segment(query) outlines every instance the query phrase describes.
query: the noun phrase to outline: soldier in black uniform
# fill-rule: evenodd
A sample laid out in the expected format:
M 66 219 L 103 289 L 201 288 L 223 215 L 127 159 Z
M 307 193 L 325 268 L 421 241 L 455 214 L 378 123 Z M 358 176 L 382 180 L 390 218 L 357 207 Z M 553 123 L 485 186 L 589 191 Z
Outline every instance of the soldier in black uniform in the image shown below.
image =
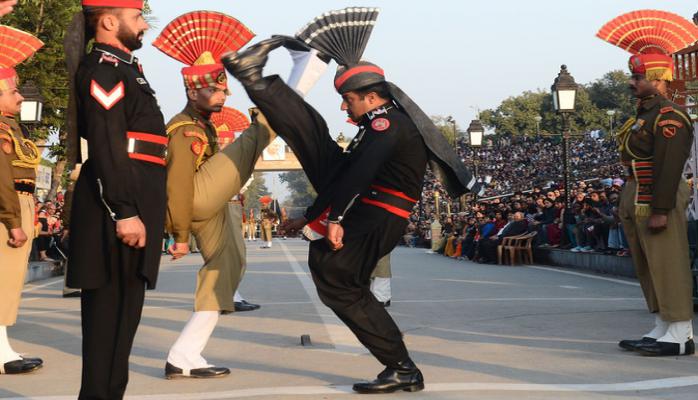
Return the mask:
M 386 368 L 374 381 L 354 384 L 354 390 L 363 393 L 386 393 L 398 390 L 417 391 L 424 387 L 422 374 L 410 358 L 398 327 L 382 305 L 370 292 L 370 276 L 378 260 L 393 249 L 403 235 L 411 210 L 419 197 L 428 160 L 441 161 L 439 170 L 453 179 L 446 185 L 461 193 L 474 182 L 440 134 L 425 127 L 428 119 L 408 97 L 385 79 L 381 69 L 370 63 L 340 67 L 334 84 L 343 99 L 342 108 L 361 129 L 345 153 L 330 136 L 326 123 L 318 113 L 277 76 L 263 77 L 261 71 L 270 50 L 282 44 L 298 46 L 293 40 L 278 37 L 260 43 L 234 58 L 223 59 L 228 70 L 242 82 L 252 100 L 263 112 L 276 110 L 269 120 L 271 126 L 289 144 L 301 163 L 318 196 L 301 221 L 324 236 L 327 240 L 313 240 L 310 245 L 309 266 L 321 300 L 335 312 L 369 350 Z M 287 228 L 297 228 L 299 223 L 292 223 Z M 422 129 L 417 127 L 415 119 L 419 121 Z
M 83 366 L 80 399 L 122 399 L 128 380 L 128 359 L 142 310 L 145 288 L 155 288 L 158 271 L 166 201 L 166 186 L 165 153 L 167 142 L 164 119 L 140 64 L 131 52 L 141 47 L 142 34 L 149 28 L 142 15 L 143 2 L 135 0 L 82 0 L 86 39 L 95 38 L 94 48 L 82 61 L 73 79 L 77 112 L 77 134 L 88 141 L 88 159 L 83 165 L 75 188 L 70 229 L 70 266 L 67 283 L 71 287 L 82 289 Z

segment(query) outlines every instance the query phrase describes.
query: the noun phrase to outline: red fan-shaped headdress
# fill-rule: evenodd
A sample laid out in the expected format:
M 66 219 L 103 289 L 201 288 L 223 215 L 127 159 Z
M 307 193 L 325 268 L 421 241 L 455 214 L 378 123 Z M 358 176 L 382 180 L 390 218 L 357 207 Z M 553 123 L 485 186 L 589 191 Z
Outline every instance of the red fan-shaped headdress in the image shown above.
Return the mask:
M 18 78 L 14 67 L 29 58 L 45 44 L 42 41 L 28 33 L 8 26 L 0 25 L 0 90 L 7 90 L 16 87 L 18 83 Z
M 235 140 L 236 134 L 246 130 L 250 125 L 250 119 L 243 113 L 236 109 L 224 106 L 221 112 L 213 113 L 210 118 L 211 121 L 217 130 L 219 146 L 222 148 L 231 143 Z
M 227 91 L 227 79 L 223 65 L 219 61 L 222 55 L 226 53 L 239 50 L 253 38 L 254 34 L 243 24 L 235 18 L 218 12 L 208 11 L 195 11 L 179 16 L 167 25 L 152 44 L 167 55 L 189 66 L 182 69 L 182 73 L 186 87 L 190 89 L 199 89 L 209 87 L 216 87 Z
M 682 17 L 673 13 L 657 10 L 637 10 L 619 16 L 608 22 L 597 32 L 596 36 L 631 53 L 629 64 L 632 73 L 645 75 L 647 80 L 673 80 L 673 63 L 671 55 L 676 52 L 685 48 L 698 41 L 698 28 L 693 23 Z

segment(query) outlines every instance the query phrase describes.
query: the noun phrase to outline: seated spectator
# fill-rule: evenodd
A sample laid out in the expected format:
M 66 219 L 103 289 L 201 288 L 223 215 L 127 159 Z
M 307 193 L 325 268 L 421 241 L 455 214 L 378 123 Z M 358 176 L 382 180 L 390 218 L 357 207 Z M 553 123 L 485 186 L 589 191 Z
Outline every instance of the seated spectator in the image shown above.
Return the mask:
M 488 263 L 496 263 L 497 259 L 497 248 L 502 242 L 503 238 L 521 235 L 527 232 L 527 223 L 522 212 L 518 212 L 514 214 L 513 213 L 511 221 L 496 233 L 486 238 L 479 241 L 479 262 Z

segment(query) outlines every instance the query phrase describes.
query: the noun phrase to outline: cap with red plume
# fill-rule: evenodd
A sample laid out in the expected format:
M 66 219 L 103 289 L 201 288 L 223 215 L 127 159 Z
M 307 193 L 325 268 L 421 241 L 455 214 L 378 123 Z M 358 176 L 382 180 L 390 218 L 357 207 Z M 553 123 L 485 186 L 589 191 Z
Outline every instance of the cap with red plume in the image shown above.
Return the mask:
M 143 9 L 144 4 L 144 0 L 82 0 L 82 7 L 98 7 L 121 8 L 128 8 Z
M 223 65 L 219 63 L 222 55 L 229 52 L 237 51 L 250 41 L 255 36 L 248 28 L 235 18 L 221 13 L 210 11 L 195 11 L 180 16 L 167 25 L 153 43 L 154 46 L 167 55 L 187 65 L 182 71 L 186 89 L 196 89 L 215 87 L 227 91 L 227 78 Z
M 18 83 L 18 77 L 14 67 L 29 58 L 45 44 L 42 41 L 28 33 L 8 26 L 0 25 L 0 90 L 7 90 L 17 87 Z
M 619 16 L 608 22 L 597 32 L 596 36 L 631 53 L 629 64 L 631 73 L 644 75 L 647 80 L 673 80 L 673 61 L 671 55 L 698 41 L 698 28 L 690 21 L 678 15 L 669 12 L 657 10 L 637 10 Z
M 210 119 L 217 131 L 218 137 L 218 143 L 221 149 L 234 141 L 238 133 L 242 132 L 250 126 L 250 119 L 243 113 L 236 109 L 228 107 L 224 107 L 220 112 L 211 114 Z
M 380 10 L 376 8 L 361 8 L 352 7 L 325 13 L 314 19 L 297 33 L 296 37 L 321 53 L 334 59 L 339 66 L 334 80 L 335 88 L 339 93 L 344 93 L 385 81 L 385 74 L 383 70 L 374 64 L 361 60 L 364 51 Z

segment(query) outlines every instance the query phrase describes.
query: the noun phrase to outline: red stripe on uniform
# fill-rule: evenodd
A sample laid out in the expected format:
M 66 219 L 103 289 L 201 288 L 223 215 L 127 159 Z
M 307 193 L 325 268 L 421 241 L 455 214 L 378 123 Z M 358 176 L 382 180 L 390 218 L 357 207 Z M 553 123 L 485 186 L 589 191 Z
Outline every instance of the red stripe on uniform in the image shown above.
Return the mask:
M 402 192 L 392 189 L 384 187 L 377 185 L 371 185 L 370 187 L 377 190 L 409 201 L 416 203 L 416 202 L 419 201 L 409 197 Z
M 127 139 L 134 139 L 147 142 L 155 143 L 163 145 L 168 145 L 168 138 L 164 136 L 140 132 L 127 131 Z
M 164 166 L 166 165 L 165 160 L 159 157 L 138 153 L 129 153 L 129 158 L 149 162 L 157 164 Z
M 369 198 L 361 198 L 361 202 L 381 208 L 382 208 L 394 214 L 403 218 L 409 218 L 410 212 L 388 204 L 368 199 Z

